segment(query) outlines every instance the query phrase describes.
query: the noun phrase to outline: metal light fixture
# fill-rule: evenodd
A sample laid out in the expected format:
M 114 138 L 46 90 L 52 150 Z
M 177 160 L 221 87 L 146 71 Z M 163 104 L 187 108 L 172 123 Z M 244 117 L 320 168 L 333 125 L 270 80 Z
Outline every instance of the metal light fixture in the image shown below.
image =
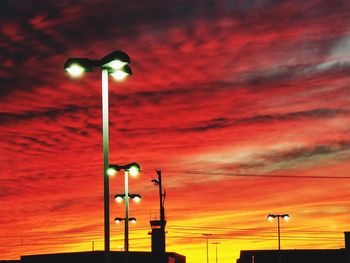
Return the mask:
M 114 79 L 119 80 L 123 80 L 128 76 L 132 74 L 132 70 L 128 65 L 130 62 L 130 57 L 125 53 L 121 51 L 114 51 L 99 60 L 94 60 L 87 58 L 69 58 L 64 64 L 64 68 L 71 76 L 75 77 L 79 77 L 85 72 L 92 72 L 94 68 L 101 68 L 107 71 L 107 73 L 111 75 Z
M 116 175 L 120 170 L 124 170 L 128 172 L 130 175 L 134 177 L 140 174 L 141 170 L 140 166 L 139 164 L 134 162 L 135 163 L 130 163 L 126 165 L 111 164 L 107 170 L 107 174 L 111 176 Z
M 216 247 L 216 263 L 218 263 L 218 245 L 222 243 L 219 242 L 213 242 L 212 245 L 213 243 Z
M 99 68 L 102 72 L 102 122 L 103 144 L 104 181 L 104 238 L 105 258 L 105 262 L 109 263 L 111 259 L 110 256 L 110 236 L 109 201 L 109 176 L 107 172 L 109 165 L 109 142 L 108 129 L 109 125 L 108 116 L 108 75 L 111 75 L 119 81 L 132 74 L 131 68 L 128 65 L 131 61 L 129 56 L 122 51 L 118 50 L 110 53 L 98 60 L 86 58 L 68 58 L 64 64 L 64 70 L 74 77 L 80 77 L 86 72 L 92 72 L 94 68 Z
M 269 214 L 267 217 L 267 218 L 269 221 L 273 221 L 274 218 L 281 218 L 285 221 L 288 221 L 290 218 L 289 214 Z
M 141 195 L 137 194 L 128 194 L 129 198 L 133 199 L 133 201 L 137 203 L 141 201 Z M 118 194 L 114 196 L 115 200 L 119 203 L 123 202 L 123 201 L 125 198 L 125 194 Z
M 288 221 L 290 217 L 289 214 L 268 214 L 267 218 L 270 222 L 274 220 L 276 218 L 277 218 L 277 222 L 278 238 L 278 250 L 282 249 L 281 248 L 280 241 L 280 219 L 281 217 L 284 221 Z
M 117 217 L 114 219 L 114 221 L 117 225 L 118 224 L 122 221 L 125 221 L 125 218 Z M 132 217 L 128 218 L 128 221 L 132 223 L 136 223 L 136 221 L 137 221 L 135 217 Z
M 213 235 L 211 234 L 205 233 L 201 235 L 204 236 L 206 239 L 206 255 L 207 263 L 209 263 L 209 244 L 208 240 L 209 242 L 209 237 Z
M 124 242 L 124 250 L 127 254 L 129 250 L 129 230 L 128 232 L 129 226 L 129 198 L 131 198 L 135 200 L 136 201 L 140 201 L 141 197 L 140 195 L 136 194 L 129 194 L 128 189 L 128 180 L 129 174 L 132 176 L 136 176 L 140 173 L 141 169 L 139 164 L 134 162 L 125 165 L 111 164 L 106 171 L 107 171 L 107 174 L 116 174 L 119 170 L 124 170 L 124 197 L 120 194 L 116 195 L 115 198 L 118 201 L 122 201 L 121 198 L 123 198 L 124 199 L 125 203 L 125 215 Z M 125 256 L 128 257 L 128 255 Z

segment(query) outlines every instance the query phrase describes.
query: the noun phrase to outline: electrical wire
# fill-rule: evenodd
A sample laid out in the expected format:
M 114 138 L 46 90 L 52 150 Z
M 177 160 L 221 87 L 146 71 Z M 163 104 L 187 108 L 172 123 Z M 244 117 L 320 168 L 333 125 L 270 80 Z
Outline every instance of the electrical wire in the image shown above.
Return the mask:
M 294 175 L 272 174 L 267 174 L 239 173 L 217 172 L 186 170 L 164 169 L 164 171 L 171 173 L 176 173 L 196 175 L 222 176 L 237 177 L 242 177 L 251 178 L 255 177 L 272 178 L 281 178 L 304 179 L 350 179 L 350 176 L 345 175 L 343 176 L 337 176 L 315 175 Z M 78 178 L 82 178 L 82 176 L 68 175 L 70 176 L 44 176 L 36 177 L 34 176 L 18 178 L 10 178 L 0 179 L 0 182 L 18 182 L 23 181 L 44 180 L 63 179 Z M 89 177 L 97 177 L 97 175 L 84 175 L 84 178 Z M 151 178 L 152 177 L 149 173 L 145 173 Z

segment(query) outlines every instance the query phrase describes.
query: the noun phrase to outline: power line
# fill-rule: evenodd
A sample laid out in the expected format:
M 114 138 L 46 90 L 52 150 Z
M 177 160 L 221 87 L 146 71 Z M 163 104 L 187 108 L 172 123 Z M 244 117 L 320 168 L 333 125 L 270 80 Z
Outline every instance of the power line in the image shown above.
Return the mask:
M 200 226 L 192 226 L 174 225 L 171 225 L 167 226 L 167 229 L 194 230 L 202 231 L 205 230 L 226 230 L 245 231 L 252 231 L 263 232 L 267 232 L 271 231 L 271 232 L 275 233 L 275 231 L 269 230 L 264 230 L 260 228 L 246 228 L 226 227 L 220 227 Z M 339 235 L 339 231 L 329 230 L 309 230 L 305 231 L 301 230 L 289 230 L 290 232 L 305 233 L 309 233 L 313 234 L 318 233 L 338 233 Z
M 221 227 L 199 226 L 194 226 L 174 225 L 167 226 L 167 230 L 182 231 L 193 231 L 192 233 L 196 234 L 200 234 L 204 231 L 209 231 L 213 232 L 226 231 L 248 232 L 265 233 L 275 233 L 275 231 L 264 228 L 248 228 L 226 227 Z M 53 232 L 32 232 L 32 233 L 19 236 L 0 236 L 0 239 L 30 238 L 35 238 L 38 236 L 50 238 L 56 238 L 62 236 L 69 238 L 82 237 L 88 237 L 87 233 L 89 234 L 89 236 L 101 234 L 102 231 L 98 230 L 91 230 L 85 233 L 75 233 Z M 341 232 L 332 230 L 290 230 L 286 229 L 284 233 L 291 234 L 342 234 Z M 149 231 L 150 227 L 134 226 L 130 231 L 132 232 Z M 118 230 L 113 230 L 110 232 L 118 232 Z M 193 232 L 197 230 L 199 232 Z M 231 232 L 229 233 L 235 233 Z
M 53 233 L 40 233 L 28 235 L 5 237 L 0 237 L 0 239 L 11 240 L 34 240 L 38 239 L 42 240 L 63 239 L 80 239 L 95 238 L 94 235 L 98 232 L 92 231 L 88 233 L 65 234 L 55 233 L 53 236 Z M 231 228 L 210 228 L 212 235 L 217 239 L 250 239 L 255 237 L 260 238 L 272 238 L 275 236 L 274 231 L 269 230 L 255 229 L 233 229 L 240 232 L 244 230 L 257 232 L 255 234 L 253 233 L 249 234 L 249 236 L 238 233 L 236 234 L 232 232 L 228 233 L 218 233 L 214 232 L 222 229 L 229 230 L 234 230 Z M 295 239 L 307 239 L 338 240 L 342 240 L 342 237 L 336 236 L 322 236 L 323 233 L 339 233 L 334 231 L 285 231 L 284 235 L 288 238 Z M 182 227 L 168 227 L 169 230 L 174 230 L 174 236 L 171 232 L 167 235 L 172 238 L 180 238 L 185 237 L 200 238 L 201 233 L 204 230 L 208 230 L 208 228 L 202 227 L 194 227 L 190 228 Z M 145 233 L 145 237 L 138 237 L 132 239 L 138 240 L 149 239 Z M 148 228 L 138 228 L 139 231 L 148 230 Z M 320 236 L 315 236 L 315 234 L 320 234 Z M 200 232 L 191 232 L 195 230 Z M 307 234 L 311 234 L 311 236 L 307 236 Z M 123 239 L 121 238 L 115 239 L 117 240 Z
M 37 238 L 41 241 L 32 240 L 28 240 L 22 239 L 21 244 L 3 244 L 2 246 L 6 247 L 31 246 L 46 246 L 59 245 L 76 244 L 80 244 L 84 243 L 89 244 L 93 240 L 98 243 L 103 243 L 103 240 L 98 240 L 94 237 L 86 236 L 86 238 L 92 240 L 70 241 L 60 241 L 42 242 L 40 237 Z M 233 241 L 234 240 L 238 241 L 241 240 L 254 241 L 258 242 L 275 240 L 275 235 L 268 235 L 260 236 L 262 235 L 246 236 L 242 236 L 235 238 L 231 237 L 227 237 L 213 234 L 213 239 L 218 240 L 229 240 Z M 344 238 L 328 237 L 321 237 L 299 236 L 290 236 L 286 235 L 282 238 L 285 240 L 292 241 L 301 241 L 324 242 L 341 242 Z M 168 235 L 168 239 L 178 238 L 183 239 L 185 238 L 191 240 L 201 240 L 202 238 L 198 233 L 190 235 Z M 133 241 L 149 240 L 149 237 L 138 237 L 136 238 L 131 238 L 132 242 Z M 117 239 L 112 239 L 111 242 L 121 242 L 124 238 L 119 238 Z
M 199 171 L 189 170 L 176 170 L 168 169 L 170 170 L 165 169 L 166 172 L 180 173 L 198 175 L 213 175 L 222 176 L 243 177 L 259 177 L 280 178 L 292 178 L 299 179 L 297 178 L 304 179 L 350 179 L 350 176 L 334 176 L 312 175 L 294 175 L 272 174 L 262 174 L 244 173 L 240 173 L 218 172 Z
M 264 174 L 242 173 L 216 172 L 200 171 L 187 170 L 183 170 L 163 169 L 170 173 L 179 173 L 195 175 L 223 176 L 236 177 L 241 177 L 252 178 L 256 177 L 271 178 L 282 178 L 303 179 L 350 179 L 350 176 L 335 176 L 313 175 L 295 175 L 273 174 Z M 98 177 L 98 175 L 84 175 L 84 177 L 76 175 L 70 175 L 68 176 L 43 176 L 37 177 L 29 176 L 31 177 L 14 178 L 10 178 L 0 179 L 0 182 L 18 182 L 22 181 L 43 180 L 66 179 L 75 178 Z M 149 176 L 148 172 L 146 175 Z
M 30 177 L 12 178 L 0 179 L 0 182 L 15 182 L 26 181 L 30 181 L 35 180 L 35 181 L 39 180 L 43 180 L 62 179 L 79 178 L 94 177 L 99 177 L 96 175 L 86 175 L 82 176 L 80 175 L 78 176 L 71 175 L 67 176 L 44 176 L 36 177 L 30 176 Z

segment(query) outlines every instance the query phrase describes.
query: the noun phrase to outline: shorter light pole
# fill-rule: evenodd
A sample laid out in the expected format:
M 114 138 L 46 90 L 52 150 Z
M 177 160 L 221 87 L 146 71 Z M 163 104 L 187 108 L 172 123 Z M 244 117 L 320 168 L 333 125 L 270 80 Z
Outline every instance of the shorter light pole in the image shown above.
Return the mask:
M 128 181 L 128 177 L 129 173 L 132 176 L 136 177 L 140 172 L 140 165 L 136 163 L 129 163 L 131 164 L 123 165 L 119 165 L 115 164 L 109 165 L 109 167 L 108 172 L 107 170 L 108 175 L 115 175 L 118 171 L 123 170 L 124 170 L 124 174 L 125 190 L 124 194 L 125 206 L 125 215 L 124 222 L 125 220 L 124 239 L 124 251 L 127 252 L 129 251 L 129 235 L 128 231 L 129 225 L 129 202 Z
M 283 220 L 288 221 L 290 217 L 289 218 L 289 214 L 269 214 L 267 217 L 268 220 L 271 221 L 275 218 L 277 218 L 277 222 L 278 236 L 278 250 L 281 250 L 280 239 L 280 218 L 285 219 Z
M 136 218 L 132 217 L 125 218 L 117 217 L 114 220 L 115 223 L 118 224 L 122 221 L 134 223 L 135 224 L 136 222 Z M 125 252 L 129 252 L 127 250 L 126 251 L 124 246 L 124 250 Z M 124 241 L 124 245 L 125 245 L 125 242 L 126 238 Z
M 220 242 L 215 242 L 211 243 L 216 245 L 216 263 L 218 263 L 218 244 L 220 244 Z
M 212 236 L 212 234 L 209 234 L 205 233 L 201 235 L 205 237 L 206 237 L 206 249 L 207 259 L 207 263 L 209 263 L 209 243 L 208 245 L 209 236 Z

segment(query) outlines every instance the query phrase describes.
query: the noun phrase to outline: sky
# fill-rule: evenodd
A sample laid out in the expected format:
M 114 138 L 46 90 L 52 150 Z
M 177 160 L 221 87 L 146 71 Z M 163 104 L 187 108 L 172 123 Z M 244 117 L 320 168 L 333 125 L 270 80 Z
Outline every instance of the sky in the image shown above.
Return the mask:
M 130 251 L 151 251 L 149 220 L 157 218 L 159 211 L 158 189 L 149 181 L 157 176 L 156 170 L 161 170 L 166 191 L 167 250 L 186 255 L 188 263 L 198 263 L 206 260 L 206 238 L 201 234 L 209 234 L 209 261 L 214 263 L 216 244 L 220 262 L 232 262 L 238 258 L 240 250 L 261 249 L 277 249 L 277 223 L 265 220 L 269 213 L 289 213 L 290 221 L 281 223 L 281 248 L 344 248 L 343 231 L 349 231 L 350 193 L 350 2 L 345 0 L 297 0 L 287 1 L 265 0 L 153 0 L 123 1 L 59 0 L 44 1 L 1 0 L 0 5 L 0 154 L 0 259 L 16 259 L 23 255 L 77 251 L 103 250 L 103 157 L 102 146 L 101 73 L 98 69 L 75 80 L 64 73 L 63 64 L 69 57 L 83 57 L 99 59 L 115 50 L 122 50 L 130 56 L 133 75 L 121 83 L 109 78 L 110 162 L 121 164 L 139 162 L 143 174 L 129 180 L 129 191 L 143 196 L 140 204 L 130 203 L 130 216 L 137 218 L 137 224 L 130 226 Z M 123 226 L 114 224 L 113 219 L 125 215 L 124 206 L 114 202 L 113 195 L 123 192 L 123 173 L 110 178 L 111 250 L 121 250 L 123 245 Z

